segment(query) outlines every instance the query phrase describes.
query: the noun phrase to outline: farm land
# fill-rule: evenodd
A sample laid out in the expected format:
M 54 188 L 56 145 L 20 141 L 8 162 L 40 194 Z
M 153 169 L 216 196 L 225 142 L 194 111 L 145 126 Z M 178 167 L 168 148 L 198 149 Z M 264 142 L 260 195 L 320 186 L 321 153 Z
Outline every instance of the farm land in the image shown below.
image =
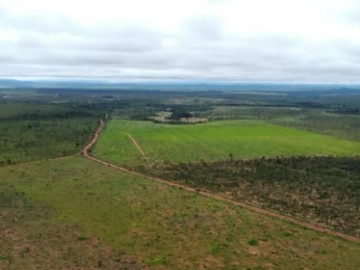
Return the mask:
M 325 228 L 353 237 L 359 237 L 360 176 L 359 167 L 360 95 L 355 91 L 297 91 L 251 91 L 247 92 L 218 91 L 88 90 L 0 90 L 0 162 L 0 269 L 158 269 L 360 269 L 359 243 L 314 230 L 264 214 L 260 214 L 230 202 L 239 202 Z M 99 157 L 104 164 L 83 158 L 80 153 L 92 136 L 105 114 L 110 115 L 99 140 L 89 153 L 95 160 Z M 152 118 L 165 110 L 174 114 L 172 123 L 155 123 Z M 189 119 L 206 119 L 207 123 L 188 124 L 177 121 L 185 116 Z M 194 190 L 152 181 L 154 176 Z M 203 191 L 216 195 L 212 198 L 203 196 Z M 110 163 L 116 164 L 122 171 L 112 167 Z M 230 200 L 217 200 L 217 195 Z
M 147 121 L 130 121 L 113 118 L 109 123 L 106 130 L 102 135 L 94 151 L 96 156 L 123 164 L 132 164 L 144 163 L 141 155 L 128 138 L 128 133 L 137 141 L 148 158 L 147 163 L 152 163 L 158 161 L 185 162 L 194 161 L 213 161 L 230 159 L 228 157 L 247 159 L 266 157 L 275 157 L 329 155 L 343 155 L 354 156 L 360 154 L 360 142 L 343 139 L 268 123 L 262 121 L 248 120 L 216 121 L 211 123 L 191 125 L 171 125 L 154 123 Z

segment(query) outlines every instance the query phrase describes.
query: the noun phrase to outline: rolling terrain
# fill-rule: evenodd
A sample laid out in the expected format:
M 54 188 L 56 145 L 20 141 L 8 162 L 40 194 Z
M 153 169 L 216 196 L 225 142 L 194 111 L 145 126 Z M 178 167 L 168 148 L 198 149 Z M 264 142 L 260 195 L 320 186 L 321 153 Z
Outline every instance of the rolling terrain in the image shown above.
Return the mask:
M 358 193 L 359 187 L 357 179 L 358 158 L 354 154 L 359 143 L 289 128 L 251 121 L 222 121 L 206 124 L 185 126 L 163 125 L 134 121 L 122 121 L 112 120 L 101 138 L 110 138 L 116 142 L 115 135 L 125 132 L 126 138 L 120 142 L 124 147 L 119 148 L 119 144 L 113 143 L 108 149 L 109 153 L 119 153 L 132 147 L 138 158 L 133 160 L 128 156 L 122 165 L 139 172 L 182 184 L 218 194 L 230 199 L 257 207 L 274 210 L 282 214 L 349 234 L 359 237 L 360 229 L 358 225 L 360 219 Z M 241 160 L 234 158 L 244 146 L 252 148 L 248 153 L 256 153 L 262 159 Z M 119 164 L 122 162 L 115 156 L 98 154 L 97 149 L 102 149 L 101 139 L 95 149 L 95 155 Z M 282 153 L 280 157 L 271 158 L 267 153 L 270 146 L 274 152 Z M 151 153 L 164 154 L 165 159 L 153 159 Z M 214 161 L 207 154 L 211 151 L 220 160 Z M 224 154 L 223 150 L 232 147 L 232 152 L 228 155 Z M 167 149 L 171 149 L 176 153 L 166 156 Z M 326 157 L 331 153 L 337 152 L 338 157 Z M 129 132 L 141 139 L 136 140 Z M 207 152 L 200 151 L 201 147 Z M 152 143 L 151 148 L 146 146 Z M 120 170 L 127 172 L 126 168 Z
M 276 219 L 267 217 L 230 204 L 140 178 L 129 175 L 78 157 L 70 157 L 61 159 L 9 166 L 0 168 L 1 206 L 1 222 L 0 265 L 6 269 L 17 269 L 29 264 L 35 269 L 44 269 L 52 263 L 52 269 L 70 268 L 89 269 L 99 268 L 108 269 L 137 269 L 147 266 L 153 269 L 293 269 L 357 269 L 360 265 L 359 255 L 360 245 L 307 229 Z
M 0 226 L 0 269 L 258 269 L 359 269 L 360 236 L 359 231 L 359 142 L 357 101 L 352 98 L 325 96 L 315 99 L 312 92 L 294 93 L 178 92 L 152 91 L 130 91 L 35 89 L 10 91 L 0 96 Z M 210 123 L 193 125 L 173 125 L 155 124 L 147 120 L 160 111 L 170 111 L 176 114 L 208 118 Z

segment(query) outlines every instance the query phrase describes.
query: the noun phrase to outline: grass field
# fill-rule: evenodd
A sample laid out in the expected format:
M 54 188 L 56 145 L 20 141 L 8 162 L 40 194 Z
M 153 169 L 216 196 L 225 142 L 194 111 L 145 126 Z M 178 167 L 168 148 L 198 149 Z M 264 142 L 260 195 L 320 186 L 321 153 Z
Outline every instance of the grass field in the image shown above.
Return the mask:
M 298 116 L 293 116 L 289 115 L 272 119 L 271 122 L 281 125 L 300 129 L 309 131 L 313 131 L 328 135 L 335 136 L 339 138 L 348 139 L 358 141 L 360 141 L 360 115 L 346 115 L 330 113 L 323 112 L 316 110 L 309 110 Z
M 274 219 L 250 212 L 246 210 L 181 190 L 127 175 L 78 157 L 67 158 L 5 167 L 0 168 L 0 269 L 98 269 L 123 269 L 130 264 L 134 268 L 142 262 L 154 269 L 343 269 L 360 269 L 360 245 L 328 236 Z
M 230 154 L 237 158 L 253 158 L 265 156 L 324 155 L 353 155 L 360 154 L 360 143 L 281 126 L 274 125 L 259 121 L 221 121 L 195 125 L 174 125 L 158 124 L 142 121 L 130 121 L 114 119 L 109 122 L 94 151 L 96 156 L 127 165 L 138 164 L 143 161 L 140 154 L 126 135 L 131 134 L 136 140 L 150 160 L 166 160 L 178 162 L 183 161 L 196 161 L 203 160 L 210 161 L 228 159 Z

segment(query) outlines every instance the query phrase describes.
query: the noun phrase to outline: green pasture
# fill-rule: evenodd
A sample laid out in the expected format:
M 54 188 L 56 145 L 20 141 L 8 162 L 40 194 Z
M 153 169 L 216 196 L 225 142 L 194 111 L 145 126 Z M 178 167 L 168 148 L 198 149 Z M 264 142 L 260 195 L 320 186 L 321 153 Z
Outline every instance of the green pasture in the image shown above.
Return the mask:
M 309 230 L 258 214 L 224 203 L 137 177 L 130 176 L 79 157 L 61 159 L 10 166 L 0 168 L 0 269 L 135 269 L 136 264 L 125 265 L 124 256 L 149 266 L 154 269 L 360 269 L 360 245 Z
M 108 124 L 94 150 L 96 156 L 123 164 L 131 165 L 143 162 L 140 154 L 126 134 L 131 134 L 136 140 L 149 158 L 147 162 L 160 161 L 170 161 L 179 162 L 204 160 L 209 161 L 229 159 L 230 155 L 236 158 L 243 158 L 248 159 L 262 157 L 305 155 L 356 155 L 360 153 L 360 143 L 315 133 L 253 120 L 220 121 L 194 125 L 177 125 L 157 124 L 145 121 L 133 121 L 113 119 Z

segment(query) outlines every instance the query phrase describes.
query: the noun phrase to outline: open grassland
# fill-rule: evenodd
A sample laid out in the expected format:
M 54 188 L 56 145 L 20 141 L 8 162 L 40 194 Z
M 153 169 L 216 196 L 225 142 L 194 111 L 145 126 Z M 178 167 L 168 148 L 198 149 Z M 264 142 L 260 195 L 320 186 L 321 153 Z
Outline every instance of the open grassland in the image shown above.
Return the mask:
M 329 269 L 360 269 L 360 245 L 329 236 L 257 214 L 237 207 L 179 189 L 163 185 L 115 171 L 82 158 L 74 157 L 0 168 L 0 238 L 0 268 L 11 269 L 20 269 L 24 266 L 28 269 L 90 269 L 94 268 L 113 269 L 136 269 L 143 263 L 154 269 Z
M 108 244 L 96 237 L 91 237 L 81 226 L 64 221 L 58 222 L 54 219 L 57 215 L 55 209 L 49 204 L 29 198 L 22 192 L 16 191 L 11 185 L 2 183 L 0 189 L 0 269 L 12 269 L 16 270 L 21 269 L 111 269 L 143 269 L 141 264 L 135 261 L 133 258 L 118 250 L 117 251 Z
M 355 155 L 360 153 L 360 143 L 281 126 L 274 125 L 259 121 L 221 121 L 195 125 L 174 125 L 158 124 L 142 121 L 130 121 L 113 119 L 108 124 L 95 149 L 95 156 L 128 165 L 138 164 L 143 161 L 141 155 L 126 134 L 130 134 L 138 143 L 149 159 L 148 163 L 153 161 L 171 161 L 178 162 L 203 160 L 207 161 L 224 160 L 230 157 L 239 158 L 255 158 L 265 156 L 323 155 Z
M 318 108 L 289 107 L 253 106 L 217 106 L 210 110 L 200 113 L 200 116 L 214 120 L 221 119 L 236 119 L 261 120 L 275 124 L 299 129 L 337 137 L 339 138 L 360 141 L 360 117 L 359 113 L 343 113 L 340 109 Z M 346 112 L 346 108 L 341 109 Z
M 309 110 L 297 116 L 293 116 L 289 115 L 276 118 L 269 120 L 276 124 L 300 129 L 304 130 L 317 132 L 323 134 L 334 136 L 341 138 L 353 140 L 360 141 L 360 114 L 352 115 L 329 113 L 318 110 Z

